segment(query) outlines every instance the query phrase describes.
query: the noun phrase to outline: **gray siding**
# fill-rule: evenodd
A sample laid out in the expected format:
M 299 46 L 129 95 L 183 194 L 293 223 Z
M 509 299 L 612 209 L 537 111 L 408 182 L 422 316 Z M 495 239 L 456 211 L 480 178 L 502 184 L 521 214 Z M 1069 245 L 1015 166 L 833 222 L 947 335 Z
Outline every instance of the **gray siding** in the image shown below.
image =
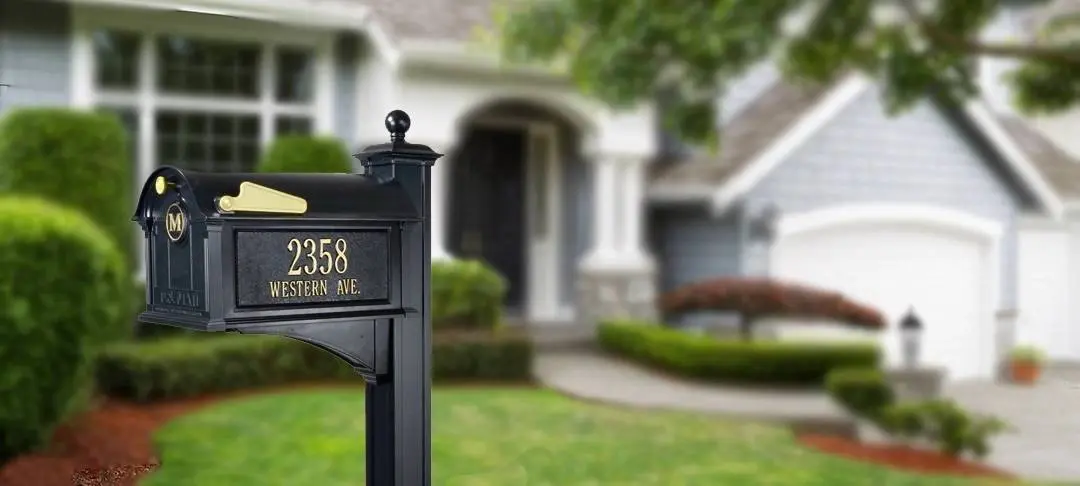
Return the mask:
M 653 234 L 653 248 L 663 270 L 659 276 L 659 288 L 661 292 L 669 291 L 679 286 L 704 279 L 741 274 L 741 229 L 739 211 L 732 211 L 716 219 L 707 210 L 700 208 L 666 208 L 654 211 L 651 223 Z
M 65 106 L 69 104 L 71 96 L 70 69 L 71 65 L 70 18 L 70 7 L 63 3 L 20 0 L 0 0 L 0 83 L 11 85 L 0 93 L 0 113 L 8 109 L 27 106 Z
M 870 90 L 845 109 L 837 118 L 764 179 L 746 198 L 750 206 L 773 202 L 786 214 L 848 203 L 894 202 L 939 205 L 1005 223 L 1007 231 L 1003 247 L 1002 300 L 1007 309 L 1016 303 L 1016 252 L 1015 227 L 1017 215 L 1026 202 L 996 168 L 1002 167 L 1001 163 L 965 129 L 942 111 L 926 103 L 907 114 L 891 120 L 883 113 L 876 90 Z M 747 251 L 747 268 L 764 269 L 765 251 Z

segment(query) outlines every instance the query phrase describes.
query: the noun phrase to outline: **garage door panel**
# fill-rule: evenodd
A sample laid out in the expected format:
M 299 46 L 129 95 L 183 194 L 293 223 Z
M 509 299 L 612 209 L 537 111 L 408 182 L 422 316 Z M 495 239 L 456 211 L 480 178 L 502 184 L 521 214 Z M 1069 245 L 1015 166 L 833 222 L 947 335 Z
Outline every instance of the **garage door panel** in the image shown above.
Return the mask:
M 982 319 L 984 279 L 989 277 L 985 269 L 985 246 L 970 238 L 962 238 L 947 232 L 938 233 L 919 227 L 874 225 L 837 227 L 785 237 L 774 248 L 772 272 L 779 279 L 835 290 L 879 308 L 889 320 L 890 328 L 882 336 L 887 362 L 894 365 L 900 362 L 900 347 L 894 325 L 909 308 L 914 308 L 925 324 L 924 363 L 947 367 L 953 378 L 989 375 L 985 341 L 989 329 L 979 325 Z

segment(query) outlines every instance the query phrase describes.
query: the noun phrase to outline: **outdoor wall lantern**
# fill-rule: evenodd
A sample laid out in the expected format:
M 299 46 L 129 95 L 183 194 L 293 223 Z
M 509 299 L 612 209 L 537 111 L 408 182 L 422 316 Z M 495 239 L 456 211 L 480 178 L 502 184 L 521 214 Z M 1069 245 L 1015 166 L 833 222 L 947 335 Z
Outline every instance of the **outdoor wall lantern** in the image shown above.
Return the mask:
M 908 312 L 904 315 L 899 324 L 900 336 L 902 347 L 903 363 L 906 368 L 912 368 L 916 366 L 919 358 L 923 331 L 923 325 L 922 321 L 915 313 L 914 308 L 909 308 Z
M 768 203 L 756 211 L 749 221 L 749 236 L 752 241 L 767 243 L 772 242 L 775 236 L 777 223 L 781 212 L 775 203 Z
M 355 156 L 363 166 L 363 174 L 299 174 L 201 173 L 163 166 L 152 173 L 143 187 L 134 219 L 141 227 L 146 243 L 146 307 L 138 319 L 143 322 L 197 330 L 278 335 L 309 343 L 349 363 L 366 380 L 366 484 L 373 486 L 431 486 L 430 440 L 430 264 L 430 169 L 440 155 L 426 146 L 405 142 L 411 119 L 397 109 L 384 118 L 391 142 L 372 146 Z

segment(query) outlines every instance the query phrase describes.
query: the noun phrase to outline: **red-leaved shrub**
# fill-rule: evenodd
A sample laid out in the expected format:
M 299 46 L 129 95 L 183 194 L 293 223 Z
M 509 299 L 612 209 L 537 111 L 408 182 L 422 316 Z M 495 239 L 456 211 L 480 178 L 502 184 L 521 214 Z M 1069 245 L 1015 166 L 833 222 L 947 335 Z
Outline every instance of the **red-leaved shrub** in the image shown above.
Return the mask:
M 784 283 L 766 279 L 721 278 L 686 285 L 661 296 L 660 307 L 663 312 L 675 314 L 696 311 L 727 311 L 739 313 L 745 320 L 750 321 L 765 317 L 812 318 L 829 320 L 857 327 L 877 330 L 886 327 L 885 317 L 877 309 L 851 300 L 839 293 L 800 285 Z

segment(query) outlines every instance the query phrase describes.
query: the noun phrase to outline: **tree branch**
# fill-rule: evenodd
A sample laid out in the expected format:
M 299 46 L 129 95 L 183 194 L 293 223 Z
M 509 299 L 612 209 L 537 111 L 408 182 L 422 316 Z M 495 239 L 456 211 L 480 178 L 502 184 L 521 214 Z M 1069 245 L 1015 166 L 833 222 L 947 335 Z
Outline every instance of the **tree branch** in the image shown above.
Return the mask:
M 941 29 L 922 15 L 919 11 L 915 0 L 897 0 L 910 20 L 915 23 L 930 42 L 949 48 L 983 56 L 1042 60 L 1059 62 L 1080 63 L 1080 50 L 1072 46 L 1049 46 L 1030 44 L 1022 44 L 989 43 L 956 36 Z

